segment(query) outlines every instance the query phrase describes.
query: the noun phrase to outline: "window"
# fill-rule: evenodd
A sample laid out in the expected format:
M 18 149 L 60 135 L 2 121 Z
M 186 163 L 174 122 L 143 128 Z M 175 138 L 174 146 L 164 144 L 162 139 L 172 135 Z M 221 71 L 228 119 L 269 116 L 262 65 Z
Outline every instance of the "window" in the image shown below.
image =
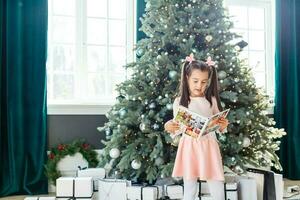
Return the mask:
M 267 93 L 270 97 L 271 102 L 274 96 L 274 70 L 275 66 L 274 61 L 274 34 L 275 30 L 274 25 L 274 13 L 275 7 L 273 0 L 226 0 L 224 5 L 228 8 L 229 14 L 234 23 L 234 27 L 232 31 L 239 33 L 242 37 L 248 44 L 248 46 L 244 48 L 240 55 L 242 59 L 245 59 L 247 65 L 252 68 L 253 74 L 256 81 L 257 86 L 264 88 Z
M 48 58 L 47 62 L 48 106 L 48 110 L 49 114 L 103 114 L 114 104 L 116 95 L 115 86 L 126 79 L 127 73 L 124 67 L 127 63 L 132 62 L 134 58 L 133 48 L 135 28 L 134 0 L 49 0 L 48 7 L 49 12 L 48 17 Z

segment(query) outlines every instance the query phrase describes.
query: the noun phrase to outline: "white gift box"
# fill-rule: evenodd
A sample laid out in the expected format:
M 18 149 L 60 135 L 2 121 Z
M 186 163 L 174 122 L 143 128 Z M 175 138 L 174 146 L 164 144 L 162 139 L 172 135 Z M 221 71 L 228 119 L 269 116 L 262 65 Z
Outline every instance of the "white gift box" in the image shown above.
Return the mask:
M 257 194 L 257 200 L 263 200 L 264 186 L 264 174 L 262 173 L 258 173 L 257 169 L 250 169 L 247 173 L 248 176 L 254 178 L 256 182 Z M 274 178 L 274 184 L 275 188 L 274 188 L 276 200 L 282 200 L 283 198 L 283 179 L 281 174 L 277 174 L 271 171 L 264 171 L 273 174 Z M 261 169 L 260 171 L 262 171 Z
M 162 196 L 163 191 L 163 187 L 162 186 L 154 185 L 152 186 L 147 186 L 143 188 L 142 192 L 143 196 L 143 200 L 153 200 L 160 199 Z
M 240 200 L 257 200 L 257 189 L 256 182 L 253 178 L 247 177 L 240 177 L 238 183 L 239 181 L 239 194 Z
M 86 168 L 88 169 L 78 170 L 77 172 L 77 176 L 80 177 L 92 177 L 93 179 L 94 189 L 93 187 L 94 191 L 98 190 L 98 180 L 101 179 L 105 178 L 105 173 L 106 173 L 104 168 Z
M 25 197 L 25 199 L 23 200 L 54 200 L 57 198 L 53 197 Z
M 163 194 L 171 199 L 182 199 L 183 197 L 183 186 L 181 185 L 165 185 L 164 188 L 165 194 Z
M 98 181 L 98 190 L 99 200 L 126 200 L 127 196 L 126 194 L 127 192 L 127 186 L 131 186 L 131 182 L 126 180 L 116 179 L 101 179 L 99 180 Z
M 231 183 L 226 183 L 226 200 L 238 200 L 238 185 L 235 181 L 233 184 L 233 182 Z
M 76 197 L 80 197 L 91 198 L 93 193 L 92 178 L 90 177 L 61 177 L 56 180 L 56 197 L 62 199 L 60 198 Z
M 207 182 L 206 181 L 198 181 L 197 184 L 197 195 L 199 193 L 200 185 L 199 186 L 200 182 L 201 182 L 201 194 L 209 194 L 210 192 L 209 191 L 209 187 Z
M 74 182 L 74 177 L 61 177 L 57 179 L 56 180 L 56 196 L 59 197 L 72 197 L 74 196 L 73 192 Z
M 131 185 L 133 186 L 128 186 L 127 189 L 127 200 L 142 200 L 142 190 L 144 186 L 138 185 Z
M 74 200 L 98 200 L 94 192 L 92 195 L 93 196 L 86 198 L 88 197 L 80 197 L 74 198 Z M 57 199 L 60 200 L 62 199 Z M 71 200 L 72 200 L 72 199 L 68 199 Z
M 226 200 L 238 200 L 238 183 L 234 182 L 227 182 L 226 184 Z M 212 199 L 211 195 L 209 194 L 209 190 L 208 183 L 206 182 L 201 181 L 201 200 L 205 199 L 206 200 Z M 197 194 L 199 194 L 199 188 L 197 191 Z M 223 191 L 225 188 L 223 187 L 222 187 Z M 203 190 L 206 193 L 202 193 Z M 199 186 L 200 188 L 200 185 Z
M 76 177 L 75 180 L 75 184 L 74 195 L 76 198 L 79 197 L 91 198 L 93 193 L 93 186 L 92 177 Z

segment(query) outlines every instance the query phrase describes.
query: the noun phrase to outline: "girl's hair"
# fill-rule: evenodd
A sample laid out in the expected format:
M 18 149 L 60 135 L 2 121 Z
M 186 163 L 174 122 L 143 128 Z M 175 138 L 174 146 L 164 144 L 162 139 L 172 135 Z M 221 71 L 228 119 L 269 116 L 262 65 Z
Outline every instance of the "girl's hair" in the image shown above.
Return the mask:
M 209 101 L 211 106 L 212 106 L 212 97 L 215 97 L 217 101 L 217 105 L 220 111 L 222 111 L 222 108 L 218 90 L 219 90 L 219 87 L 216 68 L 212 65 L 209 65 L 202 61 L 195 60 L 191 61 L 185 61 L 182 68 L 181 76 L 181 80 L 179 88 L 179 94 L 180 100 L 179 104 L 185 107 L 187 107 L 190 102 L 190 95 L 188 83 L 188 78 L 186 77 L 190 77 L 192 73 L 192 71 L 197 69 L 203 71 L 201 72 L 205 72 L 207 71 L 209 76 L 207 84 L 205 91 L 205 96 L 208 101 Z

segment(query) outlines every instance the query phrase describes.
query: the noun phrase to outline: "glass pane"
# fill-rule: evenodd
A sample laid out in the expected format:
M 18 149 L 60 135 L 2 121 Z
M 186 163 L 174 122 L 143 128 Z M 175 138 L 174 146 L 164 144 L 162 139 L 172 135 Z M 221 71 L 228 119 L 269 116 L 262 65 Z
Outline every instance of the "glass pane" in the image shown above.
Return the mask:
M 68 99 L 72 99 L 74 96 L 74 80 L 73 75 L 59 74 L 54 74 L 53 85 L 53 93 L 54 99 L 61 99 L 63 100 Z
M 87 49 L 87 58 L 88 68 L 89 72 L 100 72 L 104 70 L 106 65 L 106 57 L 107 59 L 106 52 L 106 48 L 104 47 L 92 46 L 88 46 Z
M 107 24 L 106 20 L 100 19 L 96 19 L 88 18 L 87 23 L 87 42 L 90 44 L 106 44 L 107 38 Z
M 107 0 L 87 0 L 87 16 L 92 17 L 107 17 Z
M 231 17 L 231 19 L 234 23 L 234 27 L 237 28 L 246 28 L 248 27 L 247 12 L 247 7 L 243 6 L 229 6 L 228 8 L 229 14 Z
M 264 29 L 265 18 L 264 13 L 264 8 L 256 8 L 250 7 L 249 10 L 249 28 L 252 29 Z
M 239 58 L 244 61 L 245 65 L 249 66 L 247 65 L 249 65 L 248 52 L 249 51 L 245 51 L 245 50 L 241 52 L 240 51 Z
M 51 63 L 52 66 L 50 67 L 55 71 L 73 71 L 75 63 L 75 47 L 71 45 L 58 45 L 60 46 L 55 46 L 52 48 Z
M 111 69 L 111 70 L 116 72 L 117 73 L 125 73 L 125 69 L 124 67 L 126 63 L 126 48 L 124 47 L 110 47 L 109 50 L 109 61 Z
M 260 87 L 266 88 L 265 79 L 266 81 L 265 74 L 264 72 L 253 72 L 253 73 L 256 83 L 257 86 Z
M 54 42 L 73 43 L 75 43 L 75 22 L 73 17 L 53 17 L 52 27 L 53 31 L 53 38 Z
M 69 15 L 74 16 L 75 14 L 75 0 L 53 0 L 53 11 L 54 15 Z
M 264 31 L 249 31 L 249 49 L 252 50 L 264 50 L 265 48 L 265 42 Z
M 98 73 L 89 73 L 88 76 L 88 96 L 92 98 L 94 98 L 99 97 L 104 95 L 105 91 L 105 85 L 106 85 L 103 73 L 102 74 Z
M 122 75 L 112 75 L 112 79 L 111 79 L 112 81 L 110 83 L 108 92 L 110 93 L 107 95 L 115 97 L 117 96 L 116 85 L 124 81 L 125 81 L 125 74 Z
M 52 75 L 51 77 L 50 73 L 47 73 L 47 97 L 48 99 L 52 99 L 52 89 L 51 91 L 52 83 Z
M 125 46 L 126 44 L 126 25 L 125 21 L 121 20 L 110 20 L 109 23 L 109 44 L 112 45 L 120 45 Z
M 250 51 L 249 54 L 249 63 L 250 67 L 256 71 L 265 71 L 265 52 L 256 52 Z
M 118 18 L 125 19 L 126 17 L 126 2 L 128 1 L 124 0 L 109 0 L 109 17 L 112 18 Z

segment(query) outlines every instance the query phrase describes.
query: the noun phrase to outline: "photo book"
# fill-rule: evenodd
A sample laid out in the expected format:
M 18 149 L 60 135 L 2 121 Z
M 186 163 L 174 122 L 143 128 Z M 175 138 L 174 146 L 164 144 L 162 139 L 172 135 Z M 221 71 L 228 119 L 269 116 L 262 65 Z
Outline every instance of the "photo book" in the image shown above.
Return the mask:
M 219 118 L 224 117 L 225 119 L 230 109 L 227 109 L 214 115 L 210 117 L 205 117 L 193 112 L 186 108 L 182 106 L 179 106 L 179 108 L 173 120 L 179 123 L 180 127 L 180 129 L 171 137 L 174 137 L 182 133 L 192 137 L 194 138 L 198 138 L 203 136 L 211 132 L 216 131 L 220 127 L 218 123 Z

